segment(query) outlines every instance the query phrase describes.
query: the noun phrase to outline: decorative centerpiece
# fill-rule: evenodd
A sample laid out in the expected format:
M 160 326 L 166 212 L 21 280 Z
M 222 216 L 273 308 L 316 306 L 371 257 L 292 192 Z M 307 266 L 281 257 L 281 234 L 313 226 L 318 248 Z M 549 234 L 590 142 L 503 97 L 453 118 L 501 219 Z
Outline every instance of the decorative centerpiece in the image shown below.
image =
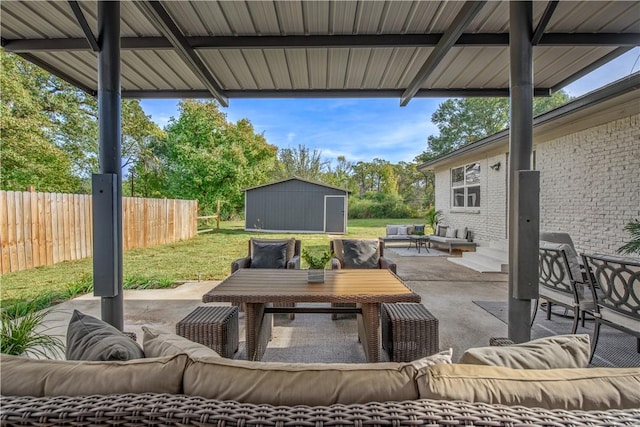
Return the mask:
M 308 283 L 324 283 L 324 269 L 326 265 L 329 261 L 333 255 L 330 251 L 326 251 L 320 256 L 315 256 L 305 249 L 302 249 L 302 259 L 306 262 L 309 267 L 308 274 Z

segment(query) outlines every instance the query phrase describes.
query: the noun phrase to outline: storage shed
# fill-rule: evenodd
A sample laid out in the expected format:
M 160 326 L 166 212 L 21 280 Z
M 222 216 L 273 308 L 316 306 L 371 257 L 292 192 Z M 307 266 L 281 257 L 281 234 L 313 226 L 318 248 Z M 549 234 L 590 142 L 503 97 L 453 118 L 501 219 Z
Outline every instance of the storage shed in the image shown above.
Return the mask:
M 287 179 L 245 189 L 245 230 L 250 231 L 321 233 L 329 233 L 342 234 L 346 233 L 347 215 L 348 203 L 347 205 L 348 190 L 302 179 L 297 177 Z

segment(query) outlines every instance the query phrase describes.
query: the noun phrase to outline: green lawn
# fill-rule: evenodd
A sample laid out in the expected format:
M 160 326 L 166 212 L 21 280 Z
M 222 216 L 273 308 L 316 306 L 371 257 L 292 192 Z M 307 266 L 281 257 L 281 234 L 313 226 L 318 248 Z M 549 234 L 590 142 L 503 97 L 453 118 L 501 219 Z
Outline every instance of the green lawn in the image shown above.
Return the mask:
M 221 222 L 221 230 L 198 235 L 190 240 L 148 248 L 126 251 L 123 257 L 124 287 L 161 287 L 188 280 L 202 279 L 221 280 L 229 274 L 231 261 L 247 255 L 247 240 L 252 236 L 259 237 L 272 238 L 296 236 L 302 240 L 302 247 L 317 255 L 328 249 L 329 237 L 324 234 L 294 234 L 248 233 L 243 230 L 244 221 Z M 0 298 L 3 306 L 16 302 L 52 295 L 54 302 L 71 297 L 92 284 L 92 258 L 64 263 L 18 272 L 1 275 Z M 385 235 L 385 224 L 408 224 L 421 223 L 420 219 L 365 219 L 367 220 L 349 220 L 347 236 L 355 238 L 375 238 Z

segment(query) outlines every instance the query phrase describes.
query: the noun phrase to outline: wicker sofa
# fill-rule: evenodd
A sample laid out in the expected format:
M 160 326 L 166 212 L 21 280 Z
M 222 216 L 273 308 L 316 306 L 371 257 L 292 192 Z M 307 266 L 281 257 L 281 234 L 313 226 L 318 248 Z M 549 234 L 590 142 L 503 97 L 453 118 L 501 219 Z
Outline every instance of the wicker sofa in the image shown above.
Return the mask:
M 640 425 L 640 368 L 574 368 L 586 364 L 589 345 L 588 336 L 562 337 L 539 344 L 532 342 L 506 350 L 488 348 L 472 349 L 465 353 L 458 364 L 451 364 L 451 351 L 404 363 L 352 364 L 313 364 L 253 362 L 221 358 L 210 349 L 169 333 L 145 330 L 144 347 L 146 358 L 126 361 L 93 361 L 39 360 L 3 355 L 0 406 L 0 425 L 190 425 L 257 426 L 312 425 L 317 426 L 354 425 L 509 426 L 522 424 L 549 425 Z M 490 366 L 492 360 L 515 367 Z M 523 364 L 542 369 L 516 369 Z

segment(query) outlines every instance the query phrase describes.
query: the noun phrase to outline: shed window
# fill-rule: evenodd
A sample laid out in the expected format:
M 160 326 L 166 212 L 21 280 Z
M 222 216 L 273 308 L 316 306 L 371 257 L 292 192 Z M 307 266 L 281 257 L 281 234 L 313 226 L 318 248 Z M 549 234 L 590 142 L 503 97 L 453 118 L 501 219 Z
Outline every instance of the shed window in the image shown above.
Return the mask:
M 451 169 L 451 177 L 452 201 L 453 207 L 480 207 L 480 163 L 472 163 L 460 167 Z

